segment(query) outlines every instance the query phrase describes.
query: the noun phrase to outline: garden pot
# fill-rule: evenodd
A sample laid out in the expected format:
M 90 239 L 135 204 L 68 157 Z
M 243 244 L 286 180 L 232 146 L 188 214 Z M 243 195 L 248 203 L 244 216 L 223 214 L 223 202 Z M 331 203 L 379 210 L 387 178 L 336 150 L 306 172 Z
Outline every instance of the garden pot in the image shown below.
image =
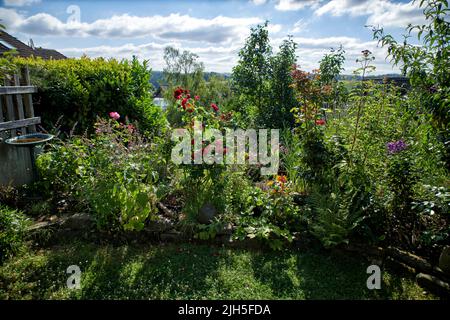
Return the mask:
M 210 203 L 205 203 L 199 211 L 198 217 L 197 219 L 199 223 L 203 224 L 207 224 L 211 223 L 213 219 L 216 215 L 217 213 L 217 209 Z

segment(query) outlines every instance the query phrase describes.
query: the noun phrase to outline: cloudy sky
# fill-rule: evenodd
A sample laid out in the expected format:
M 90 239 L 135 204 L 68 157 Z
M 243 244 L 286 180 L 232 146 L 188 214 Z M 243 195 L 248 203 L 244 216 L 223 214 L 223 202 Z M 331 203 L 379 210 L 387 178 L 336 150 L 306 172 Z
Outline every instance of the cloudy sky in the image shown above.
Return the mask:
M 35 45 L 58 50 L 70 57 L 78 57 L 82 55 L 127 58 L 135 55 L 142 59 L 148 59 L 153 70 L 163 70 L 162 50 L 168 45 L 197 53 L 208 71 L 230 72 L 237 59 L 237 54 L 249 33 L 250 27 L 269 20 L 272 43 L 275 50 L 287 35 L 292 35 L 299 46 L 297 51 L 298 61 L 302 69 L 309 70 L 315 68 L 322 55 L 332 47 L 336 48 L 342 45 L 346 51 L 347 60 L 345 73 L 349 73 L 357 67 L 355 60 L 362 50 L 368 49 L 375 53 L 377 73 L 388 73 L 397 72 L 385 61 L 385 50 L 377 47 L 377 43 L 372 40 L 372 32 L 364 25 L 381 25 L 387 31 L 399 37 L 404 33 L 404 28 L 409 23 L 423 23 L 422 10 L 408 0 L 196 0 L 156 0 L 152 1 L 134 0 L 120 1 L 92 0 L 88 1 L 24 0 L 0 0 L 4 2 L 0 8 L 0 19 L 10 33 L 26 43 L 32 38 Z

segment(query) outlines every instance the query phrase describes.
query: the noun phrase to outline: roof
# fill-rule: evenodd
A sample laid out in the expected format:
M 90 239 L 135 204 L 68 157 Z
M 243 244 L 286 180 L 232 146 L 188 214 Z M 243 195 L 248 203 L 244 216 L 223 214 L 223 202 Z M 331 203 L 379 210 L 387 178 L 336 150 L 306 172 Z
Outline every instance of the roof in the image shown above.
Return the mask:
M 30 57 L 32 56 L 37 57 L 41 57 L 44 59 L 65 59 L 66 57 L 62 54 L 55 50 L 50 49 L 38 48 L 33 48 L 25 44 L 16 38 L 4 31 L 0 31 L 0 55 L 11 50 L 8 46 L 15 48 L 17 52 L 18 56 L 25 57 Z
M 43 58 L 44 59 L 53 59 L 57 60 L 62 59 L 66 59 L 67 57 L 57 51 L 52 49 L 36 48 L 35 47 L 35 52 L 37 52 L 39 56 Z

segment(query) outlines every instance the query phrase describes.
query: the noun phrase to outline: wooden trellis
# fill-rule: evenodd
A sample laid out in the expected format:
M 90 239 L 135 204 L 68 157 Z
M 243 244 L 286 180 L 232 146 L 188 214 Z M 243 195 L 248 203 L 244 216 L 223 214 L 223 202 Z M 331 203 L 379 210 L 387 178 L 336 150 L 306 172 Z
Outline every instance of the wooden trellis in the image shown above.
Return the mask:
M 41 120 L 40 117 L 35 117 L 32 100 L 32 93 L 37 92 L 37 88 L 31 85 L 28 68 L 23 68 L 20 75 L 15 73 L 11 79 L 5 78 L 4 81 L 4 86 L 0 86 L 0 131 L 10 131 L 12 137 L 17 136 L 17 132 L 19 129 L 21 134 L 36 132 L 36 124 L 39 124 Z
M 36 92 L 37 88 L 31 85 L 28 68 L 23 68 L 19 74 L 15 74 L 4 80 L 3 85 L 0 85 L 0 185 L 12 185 L 17 186 L 31 182 L 34 178 L 32 167 L 32 148 L 11 146 L 3 142 L 7 138 L 36 132 L 36 125 L 41 122 L 40 117 L 35 117 L 32 100 L 32 94 Z

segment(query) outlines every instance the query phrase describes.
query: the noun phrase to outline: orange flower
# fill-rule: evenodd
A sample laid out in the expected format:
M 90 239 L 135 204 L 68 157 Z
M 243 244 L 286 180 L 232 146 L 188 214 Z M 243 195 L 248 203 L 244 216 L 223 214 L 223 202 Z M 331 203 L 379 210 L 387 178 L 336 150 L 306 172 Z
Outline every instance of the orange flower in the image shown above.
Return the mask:
M 282 175 L 280 177 L 278 174 L 276 180 L 281 183 L 286 183 L 287 181 L 287 180 L 286 176 Z

